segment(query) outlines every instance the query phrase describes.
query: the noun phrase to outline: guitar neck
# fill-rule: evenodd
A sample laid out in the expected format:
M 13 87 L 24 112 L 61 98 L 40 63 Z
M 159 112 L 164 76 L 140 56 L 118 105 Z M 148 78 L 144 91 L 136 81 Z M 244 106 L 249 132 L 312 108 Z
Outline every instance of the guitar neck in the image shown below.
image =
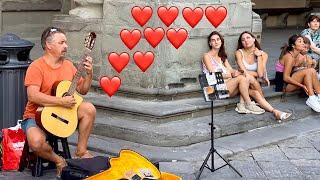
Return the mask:
M 80 61 L 77 67 L 77 71 L 73 79 L 68 91 L 68 95 L 72 95 L 76 91 L 77 83 L 80 79 L 83 72 L 84 74 L 85 70 L 83 63 L 88 55 L 90 54 L 91 50 L 87 48 L 86 47 L 85 52 L 82 56 Z

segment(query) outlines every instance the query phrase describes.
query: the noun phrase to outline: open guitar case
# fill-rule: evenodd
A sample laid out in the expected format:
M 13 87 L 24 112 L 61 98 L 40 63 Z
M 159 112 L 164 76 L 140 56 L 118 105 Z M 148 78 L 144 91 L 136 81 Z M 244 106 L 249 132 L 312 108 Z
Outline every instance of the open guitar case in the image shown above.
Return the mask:
M 78 159 L 68 159 L 66 160 L 67 164 L 67 166 L 63 168 L 61 175 L 61 179 L 64 180 L 77 180 L 84 179 L 99 173 L 106 170 L 110 168 L 110 161 L 109 163 L 110 158 L 109 157 L 101 156 L 97 156 L 92 158 Z M 159 162 L 153 162 L 153 163 L 159 170 Z
M 84 179 L 90 176 L 97 174 L 110 168 L 109 157 L 99 156 L 97 156 L 92 158 L 76 159 L 68 159 L 66 160 L 67 164 L 67 166 L 63 168 L 61 175 L 61 179 L 64 180 L 77 180 Z

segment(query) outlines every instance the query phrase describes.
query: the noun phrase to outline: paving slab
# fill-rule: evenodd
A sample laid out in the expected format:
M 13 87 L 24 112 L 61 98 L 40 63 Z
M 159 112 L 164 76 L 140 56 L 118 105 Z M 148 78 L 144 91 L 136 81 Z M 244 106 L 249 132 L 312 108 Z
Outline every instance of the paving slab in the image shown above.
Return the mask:
M 316 160 L 320 160 L 320 153 L 316 149 L 312 147 L 313 148 L 308 148 L 300 147 L 302 148 L 294 147 L 280 147 L 280 148 L 283 152 L 290 160 L 297 159 L 301 159 Z
M 264 147 L 253 150 L 251 153 L 252 154 L 255 161 L 273 161 L 271 162 L 278 161 L 289 161 L 289 160 L 285 155 L 279 148 L 277 145 L 271 145 L 273 146 Z
M 307 138 L 312 145 L 319 151 L 320 151 L 320 133 L 317 133 L 313 135 L 308 137 Z
M 280 161 L 276 162 L 278 163 L 261 161 L 262 162 L 258 162 L 259 165 L 265 174 L 269 179 L 280 178 L 288 178 L 292 179 L 295 178 L 299 179 L 303 179 L 303 175 L 300 170 L 289 161 Z
M 290 162 L 299 168 L 301 172 L 305 175 L 316 176 L 320 176 L 320 160 L 313 160 L 302 159 L 298 160 L 290 160 Z

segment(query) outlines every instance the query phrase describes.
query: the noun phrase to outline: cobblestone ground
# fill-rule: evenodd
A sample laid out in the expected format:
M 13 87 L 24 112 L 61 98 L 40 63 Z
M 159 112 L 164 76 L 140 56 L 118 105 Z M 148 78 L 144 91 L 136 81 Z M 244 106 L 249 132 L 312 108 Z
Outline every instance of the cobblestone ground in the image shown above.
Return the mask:
M 318 180 L 320 179 L 320 130 L 319 132 L 309 133 L 299 137 L 263 147 L 242 153 L 230 158 L 232 165 L 243 175 L 244 179 L 277 179 L 281 180 L 286 179 L 295 179 Z M 241 179 L 230 167 L 225 167 L 212 173 L 206 169 L 200 178 L 204 180 L 215 179 Z

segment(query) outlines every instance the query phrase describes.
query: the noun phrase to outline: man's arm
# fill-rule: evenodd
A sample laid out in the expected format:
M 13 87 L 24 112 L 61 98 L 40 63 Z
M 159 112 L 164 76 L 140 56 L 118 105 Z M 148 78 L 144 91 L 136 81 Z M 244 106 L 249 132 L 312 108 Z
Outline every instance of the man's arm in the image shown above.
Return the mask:
M 75 99 L 71 96 L 61 97 L 51 96 L 40 92 L 40 87 L 35 85 L 31 85 L 27 87 L 28 100 L 34 103 L 38 104 L 42 106 L 61 106 L 70 108 L 74 106 L 76 103 Z

